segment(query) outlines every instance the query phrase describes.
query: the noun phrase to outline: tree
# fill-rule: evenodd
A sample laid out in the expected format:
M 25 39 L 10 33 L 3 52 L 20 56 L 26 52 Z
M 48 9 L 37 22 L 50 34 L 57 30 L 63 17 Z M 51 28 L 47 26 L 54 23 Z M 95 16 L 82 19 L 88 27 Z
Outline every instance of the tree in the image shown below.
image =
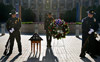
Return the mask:
M 86 7 L 82 7 L 82 19 L 87 16 L 87 8 Z
M 10 16 L 9 15 L 10 11 L 14 8 L 13 7 L 12 5 L 5 5 L 2 3 L 0 3 L 0 22 L 6 22 Z
M 76 22 L 76 8 L 71 9 L 73 10 L 69 10 L 65 12 L 64 19 L 66 22 Z M 99 13 L 100 9 L 100 5 L 99 7 L 97 7 L 94 5 L 95 6 L 87 7 L 82 7 L 82 19 L 87 16 L 87 11 L 91 9 L 94 9 L 96 12 L 97 13 L 95 17 L 98 19 L 96 20 L 100 20 L 100 16 L 99 18 L 100 14 L 100 11 Z
M 6 20 L 6 16 L 5 18 L 6 12 L 5 14 L 6 10 L 6 6 L 2 3 L 0 3 L 0 22 L 4 22 L 2 21 Z
M 66 11 L 64 16 L 64 20 L 67 22 L 75 22 L 76 20 L 76 8 L 73 8 L 73 10 Z
M 100 7 L 99 5 L 96 9 L 96 13 L 95 17 L 100 24 Z
M 30 9 L 26 9 L 22 8 L 22 21 L 27 22 L 34 22 L 36 17 L 35 13 L 32 13 L 34 12 Z

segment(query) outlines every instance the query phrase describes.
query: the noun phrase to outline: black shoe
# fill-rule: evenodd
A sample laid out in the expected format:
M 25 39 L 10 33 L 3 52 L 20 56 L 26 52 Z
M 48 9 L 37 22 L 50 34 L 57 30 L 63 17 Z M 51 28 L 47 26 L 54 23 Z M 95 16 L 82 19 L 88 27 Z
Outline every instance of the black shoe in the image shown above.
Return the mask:
M 85 56 L 84 55 L 80 55 L 81 58 L 85 58 Z
M 22 55 L 21 51 L 18 55 Z
M 3 54 L 5 57 L 7 54 L 7 50 L 6 48 Z
M 85 54 L 80 54 L 81 59 L 82 58 L 85 58 Z
M 9 53 L 5 56 L 10 56 L 12 54 L 10 53 Z
M 4 52 L 3 55 L 6 56 L 8 54 Z

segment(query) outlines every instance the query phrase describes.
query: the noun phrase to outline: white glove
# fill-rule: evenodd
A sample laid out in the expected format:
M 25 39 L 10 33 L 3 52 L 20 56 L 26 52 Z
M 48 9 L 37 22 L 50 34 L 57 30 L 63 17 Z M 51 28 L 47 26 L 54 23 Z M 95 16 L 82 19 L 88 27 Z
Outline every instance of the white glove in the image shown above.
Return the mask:
M 11 28 L 11 30 L 9 30 L 11 34 L 12 32 L 13 34 L 14 28 Z
M 8 31 L 11 33 L 13 33 L 13 31 L 11 30 Z
M 100 42 L 100 39 L 98 38 L 95 39 L 99 42 Z
M 99 42 L 100 42 L 100 35 L 98 34 L 97 33 L 97 32 L 94 33 L 97 35 L 95 39 Z
M 88 33 L 88 34 L 92 34 L 92 32 L 94 32 L 93 28 L 92 30 L 91 28 L 89 32 Z
M 14 28 L 10 29 L 13 31 L 14 31 Z

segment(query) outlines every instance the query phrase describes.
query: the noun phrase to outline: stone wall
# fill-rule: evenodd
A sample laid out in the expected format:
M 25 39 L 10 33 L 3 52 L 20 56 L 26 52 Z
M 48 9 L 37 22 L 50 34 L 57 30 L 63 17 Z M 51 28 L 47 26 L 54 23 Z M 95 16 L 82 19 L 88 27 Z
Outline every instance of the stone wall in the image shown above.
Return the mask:
M 77 29 L 79 30 L 79 34 L 83 33 L 82 32 L 82 27 L 81 29 L 82 25 L 79 25 L 76 29 L 76 24 L 71 24 L 69 25 L 70 33 L 68 34 L 75 34 Z
M 23 33 L 35 33 L 36 25 L 36 23 L 34 23 L 32 24 L 22 24 L 21 31 Z M 37 23 L 38 24 L 37 27 L 39 34 L 45 34 L 44 25 L 44 23 Z M 70 31 L 69 35 L 70 34 L 75 34 L 76 29 L 76 25 L 75 24 L 71 24 L 69 25 Z M 81 29 L 81 25 L 80 24 L 78 28 L 79 30 L 80 35 L 82 31 Z

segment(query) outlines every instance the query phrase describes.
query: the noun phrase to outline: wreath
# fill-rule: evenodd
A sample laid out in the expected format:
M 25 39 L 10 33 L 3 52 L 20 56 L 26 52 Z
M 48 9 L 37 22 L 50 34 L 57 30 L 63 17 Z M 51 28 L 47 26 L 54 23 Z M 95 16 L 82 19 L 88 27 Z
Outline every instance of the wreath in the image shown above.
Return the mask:
M 69 28 L 67 23 L 63 20 L 59 19 L 55 19 L 54 21 L 53 19 L 53 23 L 52 21 L 48 27 L 48 30 L 49 32 L 53 37 L 58 39 L 58 40 L 66 37 L 66 36 L 69 32 Z

